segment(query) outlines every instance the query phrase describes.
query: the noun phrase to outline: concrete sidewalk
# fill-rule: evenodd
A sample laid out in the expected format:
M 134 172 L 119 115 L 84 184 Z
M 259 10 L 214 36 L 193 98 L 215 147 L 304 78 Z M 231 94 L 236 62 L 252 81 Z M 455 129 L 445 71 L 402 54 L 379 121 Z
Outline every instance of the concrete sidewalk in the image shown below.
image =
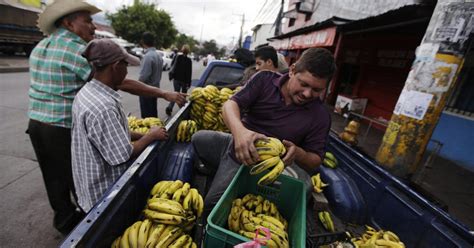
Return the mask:
M 474 209 L 474 172 L 468 170 L 459 165 L 454 162 L 439 156 L 437 156 L 434 160 L 431 166 L 427 168 L 421 181 L 418 185 L 410 185 L 419 193 L 423 195 L 429 200 L 441 207 L 445 207 L 448 213 L 460 222 L 467 226 L 470 230 L 474 230 L 474 216 L 472 212 Z M 372 127 L 369 132 L 366 139 L 359 143 L 358 148 L 364 153 L 371 157 L 375 157 L 385 132 Z M 338 114 L 332 112 L 332 129 L 338 133 L 342 132 L 347 123 L 347 119 Z M 360 141 L 368 126 L 365 122 L 361 124 L 359 135 Z M 426 153 L 425 158 L 430 154 Z
M 4 73 L 23 72 L 27 72 L 29 69 L 28 61 L 28 57 L 22 56 L 9 56 L 1 55 L 0 58 L 0 73 Z

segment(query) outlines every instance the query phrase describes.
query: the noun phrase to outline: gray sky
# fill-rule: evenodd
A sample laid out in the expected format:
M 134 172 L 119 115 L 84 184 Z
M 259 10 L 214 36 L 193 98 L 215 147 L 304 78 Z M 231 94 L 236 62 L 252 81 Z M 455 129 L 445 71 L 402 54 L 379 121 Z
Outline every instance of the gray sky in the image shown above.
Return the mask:
M 199 41 L 201 37 L 201 29 L 202 31 L 202 41 L 206 40 L 215 39 L 219 45 L 229 45 L 232 41 L 237 42 L 239 36 L 242 19 L 242 14 L 245 14 L 244 36 L 251 33 L 251 28 L 257 24 L 262 23 L 273 23 L 274 19 L 278 13 L 280 0 L 142 0 L 143 2 L 154 3 L 170 14 L 179 32 L 194 36 L 195 39 Z M 123 5 L 129 5 L 133 3 L 133 0 L 120 0 L 116 1 L 96 0 L 87 0 L 105 11 L 110 12 L 114 12 Z

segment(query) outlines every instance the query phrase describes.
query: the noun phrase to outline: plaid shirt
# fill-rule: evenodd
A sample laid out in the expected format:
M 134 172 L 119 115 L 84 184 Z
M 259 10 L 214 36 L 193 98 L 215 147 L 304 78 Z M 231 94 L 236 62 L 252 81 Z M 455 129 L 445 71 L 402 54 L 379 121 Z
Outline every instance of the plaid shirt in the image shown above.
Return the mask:
M 72 109 L 73 116 L 72 127 L 72 142 L 71 146 L 72 156 L 72 170 L 74 182 L 79 204 L 84 211 L 88 212 L 107 190 L 119 177 L 127 168 L 126 162 L 131 156 L 133 147 L 131 143 L 127 120 L 120 102 L 120 95 L 114 90 L 98 81 L 94 79 L 81 88 L 74 101 Z
M 87 43 L 74 33 L 63 28 L 59 28 L 48 37 L 42 40 L 33 50 L 30 57 L 30 73 L 31 79 L 29 93 L 29 105 L 28 114 L 29 118 L 56 126 L 70 128 L 72 120 L 71 113 L 72 104 L 75 96 L 88 79 L 92 70 L 87 61 L 81 54 Z

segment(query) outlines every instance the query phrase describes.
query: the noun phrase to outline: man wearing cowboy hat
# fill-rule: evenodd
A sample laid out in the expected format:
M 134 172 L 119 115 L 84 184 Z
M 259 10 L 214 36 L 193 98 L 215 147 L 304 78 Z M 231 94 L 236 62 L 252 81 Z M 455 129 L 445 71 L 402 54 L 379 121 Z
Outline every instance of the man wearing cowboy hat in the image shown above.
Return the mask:
M 77 93 L 93 75 L 92 68 L 86 59 L 81 54 L 88 42 L 92 40 L 95 29 L 91 15 L 100 12 L 98 8 L 83 1 L 73 0 L 56 0 L 46 6 L 45 10 L 39 15 L 38 24 L 40 29 L 47 37 L 38 43 L 31 53 L 30 60 L 30 75 L 29 104 L 28 115 L 30 119 L 28 127 L 28 132 L 40 166 L 45 184 L 50 204 L 54 211 L 54 227 L 64 234 L 68 234 L 82 218 L 84 214 L 76 209 L 76 205 L 71 198 L 71 193 L 75 196 L 74 185 L 71 168 L 71 145 L 72 105 L 74 98 Z M 186 101 L 185 94 L 164 91 L 133 80 L 125 79 L 118 88 L 133 94 L 158 97 L 183 105 Z

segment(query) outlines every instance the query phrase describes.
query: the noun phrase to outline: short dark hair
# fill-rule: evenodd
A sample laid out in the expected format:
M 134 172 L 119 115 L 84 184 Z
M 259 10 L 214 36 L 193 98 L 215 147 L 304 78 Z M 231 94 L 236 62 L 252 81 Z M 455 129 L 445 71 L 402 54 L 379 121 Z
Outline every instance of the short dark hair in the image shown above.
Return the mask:
M 260 48 L 258 48 L 255 52 L 255 58 L 259 58 L 265 61 L 267 61 L 269 58 L 272 62 L 274 67 L 277 68 L 278 66 L 278 59 L 277 52 L 274 47 L 270 46 L 264 46 Z
M 336 69 L 334 58 L 332 54 L 329 50 L 322 48 L 310 48 L 304 51 L 302 55 L 295 64 L 295 72 L 302 72 L 306 71 L 310 72 L 314 76 L 320 78 L 325 78 L 329 80 L 331 79 Z
M 154 35 L 150 32 L 144 32 L 142 35 L 142 41 L 145 45 L 150 47 L 154 46 L 155 40 L 155 39 Z

